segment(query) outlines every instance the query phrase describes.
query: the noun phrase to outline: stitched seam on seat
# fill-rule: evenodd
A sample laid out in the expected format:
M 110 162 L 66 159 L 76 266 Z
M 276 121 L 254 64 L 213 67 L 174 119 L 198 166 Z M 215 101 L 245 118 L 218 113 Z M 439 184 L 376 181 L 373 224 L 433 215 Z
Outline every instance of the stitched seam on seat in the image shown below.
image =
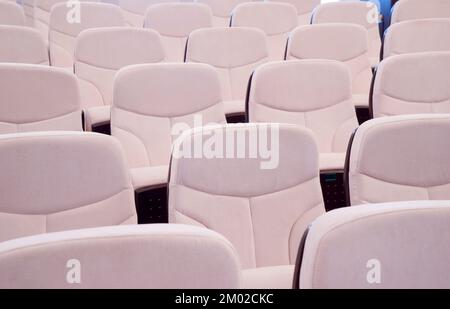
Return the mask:
M 247 200 L 251 220 L 250 221 L 252 233 L 253 246 L 254 248 L 253 253 L 254 267 L 257 268 L 259 264 L 258 261 L 257 254 L 256 234 L 253 221 L 254 221 L 252 209 L 252 206 L 251 197 L 248 197 Z
M 262 105 L 268 108 L 273 109 L 279 111 L 287 112 L 304 113 L 312 112 L 321 111 L 334 107 L 337 105 L 341 104 L 346 103 L 352 100 L 351 96 L 350 98 L 345 99 L 335 102 L 332 103 L 326 106 L 318 108 L 314 108 L 302 111 L 277 107 L 265 102 L 256 102 L 253 104 L 258 105 Z
M 252 198 L 259 197 L 276 193 L 288 190 L 303 184 L 307 182 L 309 182 L 317 178 L 317 176 L 313 176 L 312 178 L 307 179 L 295 184 L 288 187 L 279 189 L 279 190 L 269 192 L 265 192 L 260 194 L 247 196 L 242 196 L 234 195 L 228 194 L 230 195 L 224 194 L 220 194 L 203 191 L 202 189 L 194 188 L 189 186 L 184 183 L 182 185 L 189 189 L 203 193 L 210 195 L 217 196 L 231 197 L 248 198 Z
M 188 116 L 203 112 L 222 103 L 223 102 L 219 100 L 219 101 L 213 103 L 205 108 L 200 109 L 195 111 L 193 111 L 187 114 L 167 115 L 162 116 L 158 115 L 146 114 L 142 114 L 138 112 L 125 108 L 121 106 L 115 106 L 115 108 L 127 112 L 143 116 L 145 116 L 157 118 L 162 118 L 166 119 L 173 118 Z

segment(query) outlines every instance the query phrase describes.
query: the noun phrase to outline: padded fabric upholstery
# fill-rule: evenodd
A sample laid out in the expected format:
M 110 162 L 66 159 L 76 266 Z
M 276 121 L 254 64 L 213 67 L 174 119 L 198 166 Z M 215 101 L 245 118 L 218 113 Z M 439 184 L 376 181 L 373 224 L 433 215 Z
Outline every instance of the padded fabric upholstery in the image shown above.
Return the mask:
M 448 52 L 441 52 L 408 54 L 391 57 L 382 61 L 378 69 L 374 85 L 372 102 L 374 116 L 376 117 L 405 114 L 432 113 L 450 113 L 450 51 Z
M 144 25 L 144 21 L 147 9 L 151 6 L 156 4 L 163 3 L 170 3 L 181 2 L 178 0 L 118 0 L 118 4 L 122 10 L 127 24 L 134 27 L 142 28 Z
M 153 225 L 106 227 L 54 233 L 17 239 L 0 244 L 0 288 L 64 288 L 69 289 L 110 288 L 147 288 L 184 289 L 235 289 L 240 287 L 240 271 L 238 258 L 235 249 L 224 237 L 210 230 L 189 226 L 164 224 L 166 225 Z M 76 283 L 66 280 L 77 270 L 79 270 L 80 282 Z M 77 269 L 70 263 L 74 259 L 80 262 Z
M 0 25 L 0 40 L 3 44 L 0 44 L 0 62 L 26 63 L 31 64 L 36 64 L 49 65 L 49 59 L 48 50 L 44 41 L 38 32 L 34 29 L 18 26 L 4 26 Z
M 315 24 L 296 28 L 291 34 L 288 43 L 286 58 L 287 60 L 300 59 L 324 59 L 337 60 L 345 63 L 350 69 L 352 76 L 352 86 L 354 97 L 354 104 L 357 106 L 368 106 L 368 96 L 372 77 L 372 73 L 368 50 L 368 35 L 366 29 L 361 26 L 353 24 Z
M 299 25 L 305 25 L 310 24 L 312 13 L 315 8 L 316 7 L 321 4 L 321 0 L 266 0 L 264 1 L 276 2 L 280 2 L 289 3 L 295 6 L 297 10 L 298 17 L 298 21 Z
M 265 124 L 241 124 L 198 129 L 185 133 L 182 142 L 173 151 L 169 189 L 169 222 L 189 224 L 210 228 L 224 235 L 237 249 L 243 269 L 261 268 L 261 274 L 249 273 L 246 281 L 252 287 L 255 283 L 254 277 L 266 278 L 264 282 L 260 282 L 261 286 L 272 287 L 277 282 L 284 283 L 292 279 L 292 270 L 280 269 L 272 271 L 264 268 L 272 266 L 284 266 L 294 264 L 300 239 L 307 225 L 324 211 L 323 200 L 320 185 L 317 147 L 312 134 L 307 130 L 298 126 L 286 124 L 275 125 Z M 189 158 L 189 153 L 195 145 L 203 145 L 204 149 L 211 146 L 212 139 L 221 145 L 212 157 L 203 155 Z M 259 139 L 259 149 L 266 147 L 271 150 L 272 157 L 260 151 L 249 151 Z M 262 167 L 272 159 L 271 166 Z M 276 287 L 283 288 L 285 283 Z
M 36 0 L 21 0 L 22 4 L 22 8 L 25 15 L 25 25 L 31 27 L 35 27 L 35 6 Z
M 213 27 L 228 27 L 230 24 L 230 19 L 233 9 L 239 4 L 251 1 L 252 0 L 194 0 L 194 2 L 203 3 L 208 5 L 212 9 L 213 15 Z
M 75 45 L 78 35 L 84 30 L 92 28 L 123 26 L 126 24 L 120 8 L 112 4 L 100 3 L 80 3 L 81 22 L 72 24 L 68 22 L 66 17 L 70 8 L 67 8 L 65 2 L 54 6 L 51 12 L 50 19 L 50 30 L 49 39 L 50 57 L 52 66 L 56 66 L 69 68 L 73 67 Z
M 114 27 L 112 28 L 102 28 L 85 30 L 79 36 L 75 50 L 75 73 L 79 79 L 83 107 L 85 110 L 85 119 L 86 129 L 90 130 L 92 125 L 104 122 L 109 122 L 110 118 L 110 111 L 109 107 L 112 103 L 114 77 L 119 69 L 126 66 L 135 64 L 163 62 L 166 58 L 160 35 L 156 31 L 148 29 L 140 29 L 128 27 Z
M 50 13 L 52 8 L 55 4 L 62 3 L 66 6 L 68 0 L 23 0 L 27 14 L 29 20 L 31 17 L 34 21 L 34 27 L 39 31 L 46 42 L 48 42 L 49 38 Z M 80 2 L 99 2 L 96 0 L 80 0 Z M 71 6 L 71 10 L 75 7 Z
M 317 7 L 314 12 L 312 19 L 312 24 L 321 23 L 351 23 L 360 25 L 367 29 L 369 38 L 369 55 L 372 65 L 374 66 L 378 64 L 379 60 L 381 46 L 381 42 L 379 26 L 380 14 L 377 5 L 371 2 L 359 1 L 350 1 L 346 2 L 337 2 L 325 3 Z
M 182 131 L 197 126 L 201 126 L 210 123 L 225 123 L 225 115 L 221 97 L 219 79 L 213 67 L 203 64 L 152 64 L 131 66 L 123 69 L 117 75 L 114 87 L 114 99 L 111 122 L 112 135 L 120 141 L 126 154 L 130 168 L 139 168 L 148 169 L 149 171 L 134 172 L 140 180 L 134 180 L 135 183 L 150 185 L 161 184 L 156 182 L 161 180 L 161 173 L 165 173 L 165 184 L 168 176 L 167 168 L 161 167 L 169 165 L 172 144 Z M 141 181 L 146 174 L 148 178 L 147 181 Z
M 78 84 L 74 75 L 63 70 L 56 68 L 45 66 L 22 64 L 0 64 L 0 134 L 31 131 L 64 130 L 82 131 L 82 119 Z
M 242 275 L 243 280 L 242 285 L 244 289 L 292 289 L 292 275 L 294 271 L 294 265 L 283 265 L 281 266 L 277 266 L 256 268 L 243 270 Z
M 389 27 L 385 34 L 383 57 L 386 58 L 395 55 L 420 52 L 445 51 L 450 51 L 450 19 L 425 19 L 423 20 L 419 20 L 407 21 L 395 24 Z
M 189 38 L 187 46 L 186 61 L 204 63 L 214 66 L 219 74 L 222 91 L 223 100 L 225 101 L 225 110 L 227 114 L 244 113 L 245 109 L 245 100 L 248 83 L 251 74 L 255 68 L 269 60 L 268 53 L 268 48 L 265 34 L 261 30 L 253 28 L 237 27 L 223 28 L 201 29 L 192 32 Z
M 212 26 L 212 13 L 210 8 L 206 5 L 198 3 L 168 3 L 166 4 L 160 4 L 151 6 L 147 11 L 145 21 L 145 27 L 158 31 L 161 35 L 168 61 L 173 62 L 184 62 L 185 51 L 187 38 L 192 31 L 202 28 L 208 28 Z
M 101 226 L 137 223 L 134 201 L 134 195 L 128 170 L 119 143 L 109 136 L 99 134 L 65 131 L 67 132 L 51 132 L 8 134 L 0 135 L 0 186 L 2 190 L 0 197 L 0 241 L 42 233 Z
M 248 2 L 237 6 L 234 10 L 231 20 L 231 26 L 238 27 L 253 27 L 264 31 L 267 37 L 269 57 L 274 60 L 283 60 L 284 58 L 287 40 L 289 32 L 293 30 L 297 26 L 298 22 L 296 10 L 294 6 L 286 3 L 264 2 Z
M 300 288 L 307 289 L 413 289 L 450 288 L 450 265 L 447 260 L 450 255 L 450 228 L 450 201 L 427 201 L 368 205 L 361 207 L 344 208 L 329 212 L 313 222 L 306 241 L 301 269 Z
M 450 141 L 448 134 L 450 127 L 450 115 L 446 114 L 418 115 L 383 117 L 364 124 L 357 130 L 351 150 L 349 170 L 349 183 L 351 204 L 356 205 L 367 203 L 372 203 L 417 200 L 439 200 L 450 199 Z
M 397 2 L 394 6 L 392 10 L 391 23 L 392 24 L 409 20 L 421 19 L 436 18 L 450 18 L 450 2 L 446 0 L 403 0 Z
M 0 25 L 7 25 L 24 26 L 25 24 L 25 16 L 23 10 L 19 5 L 14 2 L 10 1 L 6 1 L 2 0 L 1 2 L 0 0 Z
M 290 123 L 304 126 L 312 130 L 315 136 L 320 153 L 325 155 L 321 159 L 321 169 L 343 169 L 348 142 L 352 133 L 357 128 L 358 123 L 352 99 L 350 73 L 346 65 L 338 61 L 324 60 L 296 60 L 284 62 L 272 62 L 257 68 L 253 75 L 249 96 L 249 122 L 269 122 Z M 341 161 L 336 165 L 337 156 L 329 155 L 333 153 L 343 153 L 338 157 Z

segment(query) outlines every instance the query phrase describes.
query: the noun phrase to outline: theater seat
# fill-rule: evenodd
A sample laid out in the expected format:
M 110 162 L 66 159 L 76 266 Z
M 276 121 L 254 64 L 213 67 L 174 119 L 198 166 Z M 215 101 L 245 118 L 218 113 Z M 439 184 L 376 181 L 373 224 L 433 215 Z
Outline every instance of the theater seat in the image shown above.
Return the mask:
M 272 62 L 261 66 L 256 69 L 251 80 L 248 102 L 249 122 L 266 122 L 289 123 L 304 126 L 312 130 L 319 147 L 320 157 L 320 167 L 322 171 L 344 171 L 345 155 L 352 132 L 357 128 L 358 123 L 352 99 L 350 73 L 346 65 L 338 61 L 324 60 L 294 60 L 285 62 Z
M 49 39 L 50 14 L 52 9 L 55 4 L 62 3 L 66 6 L 67 4 L 67 0 L 22 0 L 24 3 L 24 7 L 27 14 L 27 19 L 32 22 L 34 27 L 40 32 L 46 43 Z M 96 0 L 80 0 L 80 2 L 99 2 Z M 68 10 L 74 8 L 73 3 Z
M 269 57 L 273 60 L 284 60 L 286 45 L 289 32 L 293 30 L 298 24 L 296 9 L 294 6 L 286 3 L 264 2 L 249 2 L 238 5 L 234 10 L 231 19 L 231 26 L 236 27 L 250 27 L 257 28 L 263 31 L 267 37 Z
M 188 40 L 186 51 L 186 61 L 190 62 L 205 63 L 214 66 L 219 74 L 225 108 L 226 116 L 240 115 L 245 114 L 245 100 L 248 82 L 252 72 L 255 68 L 269 60 L 268 53 L 268 48 L 265 34 L 259 29 L 240 27 L 232 27 L 230 28 L 223 28 L 201 29 L 192 32 Z
M 172 144 L 183 130 L 212 123 L 225 123 L 225 116 L 220 94 L 220 86 L 217 74 L 213 68 L 204 64 L 171 64 L 151 64 L 130 66 L 119 71 L 115 81 L 111 121 L 112 135 L 120 141 L 127 157 L 129 166 L 132 170 L 133 180 L 136 189 L 151 187 L 167 183 L 169 162 Z
M 161 36 L 156 31 L 148 29 L 139 29 L 128 27 L 111 27 L 85 30 L 80 34 L 76 44 L 75 53 L 75 62 L 74 67 L 75 73 L 79 79 L 82 105 L 85 112 L 85 128 L 90 131 L 92 130 L 96 131 L 99 127 L 105 126 L 109 127 L 110 119 L 110 108 L 113 98 L 113 85 L 115 76 L 118 70 L 126 66 L 136 64 L 161 62 L 167 60 L 161 40 Z
M 390 57 L 382 61 L 378 69 L 374 83 L 372 99 L 372 108 L 374 117 L 391 116 L 393 115 L 427 113 L 450 113 L 450 80 L 449 76 L 450 68 L 450 51 L 448 52 L 440 52 L 407 54 Z
M 450 289 L 450 264 L 448 263 L 450 234 L 448 226 L 450 219 L 450 201 L 413 201 L 399 203 L 377 204 L 340 209 L 327 213 L 314 221 L 308 231 L 304 245 L 300 247 L 294 283 L 294 288 L 307 289 Z
M 144 26 L 144 22 L 147 9 L 151 6 L 156 4 L 165 3 L 177 3 L 183 1 L 177 0 L 117 0 L 118 4 L 121 8 L 123 12 L 127 25 L 139 28 L 141 28 Z
M 64 131 L 66 132 L 40 132 L 0 135 L 0 186 L 2 190 L 0 197 L 0 241 L 38 234 L 84 228 L 136 223 L 136 214 L 133 191 L 129 174 L 120 144 L 112 137 L 100 134 Z
M 233 125 L 199 128 L 184 133 L 183 138 L 174 149 L 170 168 L 169 199 L 169 222 L 195 225 L 209 228 L 223 234 L 234 246 L 238 252 L 243 273 L 244 288 L 291 288 L 293 268 L 300 239 L 307 225 L 324 212 L 323 200 L 320 186 L 317 146 L 310 131 L 295 125 L 283 124 L 238 124 Z M 195 145 L 203 146 L 204 151 L 193 156 Z M 214 149 L 213 154 L 209 153 L 208 149 Z
M 41 288 L 62 289 L 129 289 L 133 288 L 146 289 L 237 289 L 242 285 L 238 258 L 235 250 L 225 238 L 210 230 L 188 226 L 167 224 L 163 225 L 120 226 L 96 228 L 47 234 L 17 239 L 0 243 L 0 288 L 7 289 L 20 288 L 31 289 Z
M 381 22 L 380 17 L 380 13 L 376 4 L 368 1 L 348 1 L 346 2 L 331 2 L 322 4 L 315 9 L 312 18 L 312 24 L 333 23 L 350 23 L 360 25 L 367 29 L 369 38 L 369 55 L 372 66 L 376 66 L 378 64 L 380 55 L 381 43 L 379 24 Z
M 82 131 L 82 119 L 79 92 L 77 81 L 73 74 L 57 68 L 45 66 L 22 64 L 0 64 L 0 134 L 33 131 L 63 130 Z
M 147 11 L 145 19 L 145 27 L 153 29 L 160 33 L 167 57 L 168 62 L 184 62 L 185 51 L 187 38 L 192 31 L 202 28 L 208 28 L 212 26 L 212 14 L 211 10 L 207 5 L 198 3 L 165 3 L 150 6 Z
M 450 19 L 425 19 L 423 20 L 419 20 L 407 21 L 395 24 L 389 27 L 387 31 L 385 32 L 383 54 L 383 58 L 387 58 L 394 55 L 422 52 L 443 51 L 450 51 Z
M 298 17 L 298 21 L 299 25 L 305 25 L 310 24 L 313 10 L 321 3 L 321 0 L 266 0 L 264 1 L 273 2 L 280 2 L 289 3 L 295 6 L 297 10 Z
M 112 4 L 100 3 L 80 3 L 81 16 L 80 23 L 70 23 L 67 18 L 68 13 L 72 9 L 67 7 L 65 3 L 56 4 L 52 8 L 50 16 L 49 44 L 51 65 L 53 66 L 64 67 L 73 71 L 74 59 L 74 51 L 78 35 L 84 30 L 92 28 L 109 27 L 116 27 L 125 26 L 125 21 L 120 8 Z
M 297 27 L 291 34 L 288 43 L 286 55 L 286 60 L 303 59 L 325 59 L 341 61 L 347 65 L 351 72 L 352 78 L 353 99 L 354 103 L 357 107 L 368 107 L 370 86 L 372 78 L 372 71 L 368 51 L 368 35 L 366 29 L 361 26 L 353 24 L 339 24 L 319 24 Z
M 230 19 L 233 9 L 239 4 L 247 2 L 252 0 L 194 0 L 194 2 L 202 3 L 207 5 L 211 8 L 213 15 L 213 27 L 228 27 L 230 24 Z
M 392 9 L 391 20 L 391 24 L 402 22 L 409 20 L 421 19 L 436 18 L 450 18 L 450 2 L 446 0 L 403 0 L 397 2 Z
M 375 203 L 420 200 L 444 200 L 450 198 L 450 166 L 449 162 L 450 140 L 448 134 L 450 127 L 450 114 L 420 115 L 382 117 L 368 122 L 360 126 L 355 135 L 351 146 L 348 167 L 348 188 L 350 205 L 358 205 L 368 203 Z
M 49 65 L 49 59 L 48 50 L 46 44 L 40 35 L 36 30 L 30 28 L 18 26 L 12 26 L 0 25 L 0 40 L 3 44 L 0 44 L 0 62 L 21 63 Z
M 25 24 L 25 17 L 23 9 L 19 5 L 14 2 L 10 1 L 0 1 L 0 25 L 5 25 L 24 26 Z

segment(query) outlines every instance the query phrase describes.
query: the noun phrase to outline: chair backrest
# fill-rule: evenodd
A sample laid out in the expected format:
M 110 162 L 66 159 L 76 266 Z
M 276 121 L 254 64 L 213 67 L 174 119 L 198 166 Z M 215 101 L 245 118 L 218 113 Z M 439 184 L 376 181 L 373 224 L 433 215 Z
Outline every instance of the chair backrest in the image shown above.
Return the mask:
M 25 63 L 47 65 L 49 64 L 49 53 L 45 42 L 40 35 L 38 31 L 27 27 L 0 25 L 0 40 L 3 44 L 0 44 L 0 62 Z
M 294 287 L 305 289 L 412 289 L 450 288 L 450 265 L 447 260 L 450 255 L 450 233 L 448 227 L 450 220 L 450 201 L 429 201 L 367 205 L 362 207 L 343 208 L 328 213 L 313 222 L 306 237 L 304 249 L 299 251 L 299 260 Z
M 224 235 L 236 247 L 243 268 L 248 269 L 257 267 L 287 265 L 295 263 L 296 252 L 302 235 L 307 225 L 318 216 L 324 212 L 323 199 L 320 185 L 317 147 L 312 134 L 309 130 L 294 125 L 282 124 L 240 124 L 235 125 L 208 127 L 187 132 L 183 135 L 182 140 L 174 150 L 172 157 L 169 191 L 169 221 L 173 223 L 181 223 L 207 227 Z
M 228 27 L 230 24 L 230 19 L 233 9 L 239 4 L 247 2 L 252 0 L 194 0 L 194 2 L 203 3 L 208 5 L 212 9 L 213 15 L 213 27 Z
M 324 60 L 300 60 L 296 61 L 272 62 L 261 66 L 255 70 L 251 82 L 248 101 L 249 122 L 266 122 L 289 123 L 307 127 L 313 131 L 318 145 L 319 151 L 323 153 L 340 152 L 345 152 L 351 135 L 358 123 L 352 98 L 350 73 L 346 65 L 338 61 Z
M 345 2 L 337 2 L 325 3 L 317 7 L 314 12 L 312 18 L 312 24 L 329 23 L 351 23 L 360 25 L 367 29 L 369 38 L 369 55 L 372 65 L 376 65 L 379 61 L 381 45 L 380 28 L 379 30 L 380 14 L 377 6 L 375 3 L 367 1 L 349 1 Z
M 450 115 L 446 114 L 426 115 L 415 115 L 383 117 L 365 123 L 357 130 L 351 145 L 349 160 L 347 169 L 349 201 L 354 205 L 369 203 L 391 202 L 417 200 L 439 200 L 450 199 L 450 158 L 448 154 L 450 150 L 450 141 L 448 134 L 450 127 Z
M 136 64 L 162 62 L 166 59 L 160 35 L 156 31 L 149 29 L 140 29 L 128 27 L 113 27 L 111 28 L 101 28 L 85 30 L 80 34 L 76 44 L 74 65 L 75 73 L 79 79 L 83 108 L 85 108 L 108 105 L 112 104 L 114 78 L 118 70 L 126 66 Z
M 25 24 L 25 15 L 23 10 L 21 6 L 20 7 L 17 3 L 10 1 L 2 1 L 4 0 L 0 1 L 0 25 L 7 25 L 24 26 Z
M 62 131 L 60 132 L 38 132 L 0 135 L 0 184 L 2 191 L 0 198 L 0 241 L 42 233 L 82 228 L 136 223 L 136 213 L 134 201 L 134 193 L 122 150 L 119 143 L 112 137 L 100 134 Z
M 237 27 L 231 27 L 229 28 L 222 28 L 200 29 L 192 32 L 188 40 L 186 51 L 186 61 L 210 64 L 219 72 L 223 98 L 225 102 L 225 107 L 227 114 L 242 113 L 245 111 L 245 100 L 248 82 L 252 72 L 255 68 L 269 60 L 267 43 L 265 34 L 261 30 L 253 28 Z
M 68 6 L 68 10 L 78 9 L 77 8 L 75 1 L 69 2 L 66 0 L 23 0 L 27 13 L 28 19 L 34 20 L 33 26 L 39 31 L 46 42 L 48 42 L 49 38 L 50 12 L 52 8 L 55 4 L 62 3 L 66 6 Z M 98 2 L 98 0 L 80 0 L 80 2 Z
M 109 288 L 170 289 L 240 289 L 240 267 L 236 251 L 224 237 L 210 230 L 188 226 L 164 224 L 164 225 L 116 226 L 53 233 L 22 238 L 0 243 L 0 288 L 53 288 L 76 289 Z
M 144 27 L 144 21 L 146 12 L 149 7 L 156 4 L 163 3 L 173 3 L 180 2 L 180 0 L 118 0 L 118 4 L 122 9 L 127 25 L 140 28 Z
M 287 40 L 289 34 L 298 24 L 297 14 L 294 6 L 287 3 L 263 2 L 249 2 L 238 5 L 234 10 L 231 19 L 231 26 L 236 27 L 252 27 L 260 29 L 266 34 L 267 38 L 269 57 L 274 60 L 283 60 L 284 58 Z
M 450 18 L 450 2 L 446 0 L 401 0 L 396 3 L 392 9 L 391 24 L 392 24 L 409 20 L 419 19 L 434 18 Z
M 77 80 L 73 74 L 60 69 L 47 66 L 20 64 L 0 64 L 0 134 L 33 131 L 55 131 L 59 130 L 82 131 L 82 118 L 79 91 Z
M 57 4 L 53 6 L 50 16 L 49 44 L 51 65 L 60 67 L 73 68 L 74 52 L 77 36 L 84 30 L 92 28 L 125 26 L 125 21 L 120 8 L 112 4 L 100 3 L 89 3 L 79 3 L 80 9 L 80 22 L 70 23 L 67 18 L 67 14 L 71 8 L 67 8 L 66 3 Z
M 164 165 L 169 165 L 172 144 L 182 130 L 211 123 L 225 123 L 225 116 L 221 96 L 219 79 L 214 69 L 208 65 L 200 64 L 183 64 L 172 63 L 168 64 L 153 64 L 130 66 L 119 71 L 114 84 L 114 100 L 111 115 L 111 125 L 112 135 L 120 141 L 127 156 L 129 166 L 133 168 Z
M 372 94 L 371 104 L 374 117 L 388 116 L 406 114 L 433 113 L 450 113 L 450 51 L 448 52 L 440 52 L 409 54 L 394 56 L 384 60 L 379 65 L 375 79 Z
M 21 0 L 22 9 L 23 9 L 25 17 L 25 25 L 31 27 L 35 27 L 36 23 L 35 18 L 35 13 L 36 7 L 35 9 L 36 0 Z
M 389 27 L 385 34 L 383 48 L 383 58 L 386 58 L 395 55 L 410 53 L 438 51 L 450 51 L 450 19 L 426 19 L 422 20 L 417 20 L 407 21 L 395 24 Z
M 184 62 L 185 51 L 187 39 L 192 31 L 202 28 L 208 28 L 212 26 L 212 12 L 208 5 L 197 3 L 165 3 L 151 6 L 147 11 L 145 19 L 145 27 L 153 29 L 160 33 L 167 57 L 167 60 L 171 62 Z
M 298 18 L 298 24 L 301 25 L 305 25 L 310 24 L 313 10 L 321 3 L 321 0 L 266 0 L 264 1 L 273 2 L 280 2 L 289 3 L 295 6 L 297 10 Z
M 361 26 L 353 24 L 344 24 L 319 24 L 303 26 L 296 28 L 291 34 L 288 43 L 286 54 L 286 60 L 301 59 L 325 59 L 341 61 L 347 64 L 352 74 L 352 82 L 353 94 L 357 96 L 365 96 L 365 101 L 361 105 L 368 105 L 368 96 L 372 77 L 372 73 L 368 50 L 368 35 L 366 29 Z M 360 105 L 356 101 L 355 104 Z

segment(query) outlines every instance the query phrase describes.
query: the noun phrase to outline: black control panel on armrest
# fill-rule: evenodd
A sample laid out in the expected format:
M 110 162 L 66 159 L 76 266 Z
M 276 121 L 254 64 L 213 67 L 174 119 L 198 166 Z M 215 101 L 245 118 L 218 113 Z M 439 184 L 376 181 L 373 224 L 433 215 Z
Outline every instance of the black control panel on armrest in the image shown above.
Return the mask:
M 240 123 L 245 123 L 247 122 L 246 118 L 246 114 L 244 113 L 236 113 L 234 114 L 230 114 L 226 115 L 227 123 L 231 124 Z
M 111 131 L 110 122 L 108 121 L 109 122 L 105 122 L 94 124 L 92 126 L 92 132 L 104 134 L 109 135 L 111 135 Z
M 136 208 L 138 217 L 138 224 L 163 223 L 168 223 L 168 206 L 167 185 L 165 184 L 136 190 L 135 193 Z
M 344 172 L 321 172 L 320 178 L 323 196 L 326 209 L 328 211 L 346 206 L 346 199 L 344 183 Z
M 356 112 L 358 120 L 358 121 L 360 125 L 367 121 L 371 119 L 370 111 L 368 107 L 356 107 Z

